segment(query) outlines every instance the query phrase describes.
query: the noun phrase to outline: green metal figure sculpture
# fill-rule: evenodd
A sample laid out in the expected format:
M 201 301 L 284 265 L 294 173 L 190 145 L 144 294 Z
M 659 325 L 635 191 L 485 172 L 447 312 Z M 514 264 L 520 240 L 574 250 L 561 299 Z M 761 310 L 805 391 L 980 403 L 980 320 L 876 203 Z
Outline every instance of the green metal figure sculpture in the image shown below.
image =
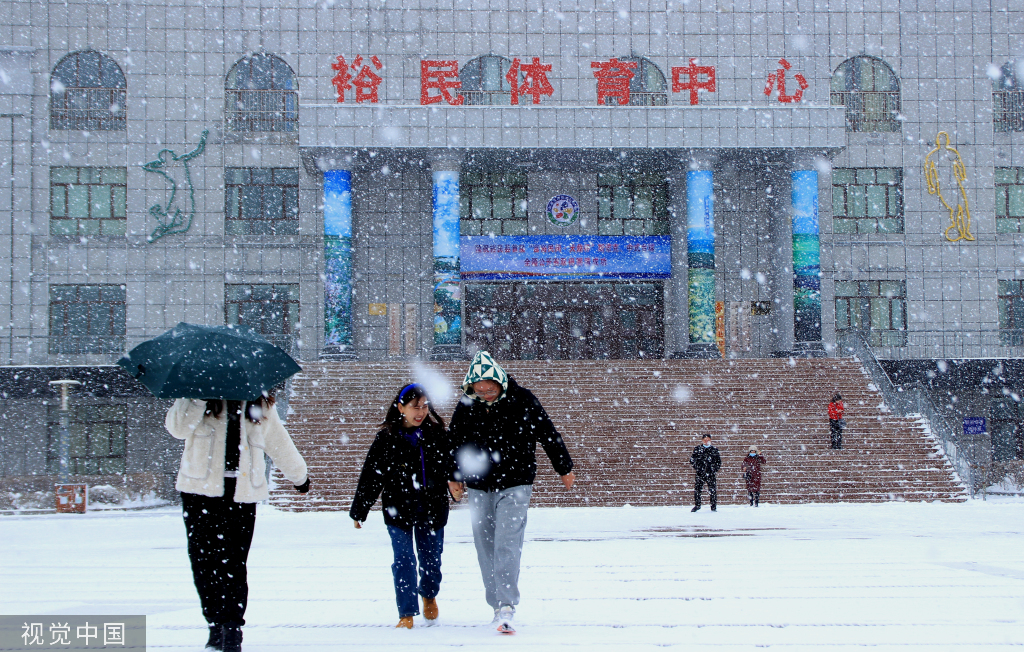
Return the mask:
M 190 175 L 189 162 L 204 152 L 208 130 L 204 130 L 197 148 L 178 157 L 172 149 L 162 149 L 158 154 L 156 159 L 141 166 L 147 172 L 155 173 L 164 177 L 170 184 L 170 192 L 165 205 L 155 204 L 149 208 L 149 212 L 159 223 L 147 239 L 152 242 L 164 236 L 187 232 L 191 226 L 196 208 L 194 187 Z M 179 162 L 184 169 L 184 181 L 188 188 L 190 205 L 186 216 L 181 207 L 175 205 L 178 191 L 178 184 L 167 171 Z

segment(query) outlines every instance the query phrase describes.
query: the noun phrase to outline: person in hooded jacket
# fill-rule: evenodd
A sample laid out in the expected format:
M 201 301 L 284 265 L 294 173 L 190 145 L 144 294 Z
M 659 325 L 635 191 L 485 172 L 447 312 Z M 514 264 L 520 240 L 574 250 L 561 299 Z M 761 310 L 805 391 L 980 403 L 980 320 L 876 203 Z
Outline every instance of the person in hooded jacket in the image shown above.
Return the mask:
M 741 464 L 741 469 L 743 473 L 749 501 L 751 506 L 758 507 L 762 476 L 762 467 L 766 463 L 766 459 L 762 456 L 756 446 L 750 446 L 748 456 L 744 458 Z
M 712 511 L 717 511 L 717 474 L 721 466 L 721 459 L 718 449 L 711 445 L 712 436 L 706 433 L 702 436 L 702 444 L 695 447 L 690 458 L 690 463 L 695 471 L 695 479 L 694 506 L 691 511 L 696 513 L 701 507 L 701 497 L 703 486 L 707 483 Z
M 537 470 L 536 445 L 540 443 L 566 489 L 571 489 L 575 479 L 572 460 L 561 436 L 536 397 L 510 377 L 487 351 L 477 351 L 463 383 L 464 396 L 456 407 L 449 427 L 461 478 L 467 486 L 473 533 L 487 601 L 494 611 L 494 623 L 502 633 L 514 633 L 513 615 L 520 598 L 518 582 L 528 507 Z
M 435 623 L 439 615 L 436 599 L 440 589 L 444 530 L 449 514 L 449 491 L 456 502 L 461 498 L 462 486 L 454 481 L 455 466 L 450 443 L 443 421 L 430 405 L 425 389 L 416 383 L 402 387 L 390 405 L 382 426 L 371 445 L 363 466 L 349 513 L 357 529 L 361 528 L 371 508 L 381 494 L 384 520 L 392 543 L 394 558 L 392 568 L 396 599 L 400 619 L 396 628 L 413 628 L 413 616 L 420 614 L 417 595 L 422 596 L 424 617 L 428 625 Z M 417 559 L 420 565 L 417 582 Z
M 257 503 L 269 499 L 264 452 L 300 493 L 307 493 L 310 487 L 306 464 L 278 416 L 273 395 L 269 394 L 254 401 L 177 399 L 166 415 L 165 426 L 171 435 L 186 442 L 175 486 L 181 494 L 193 578 L 210 632 L 206 649 L 240 652 L 248 591 L 246 563 L 253 536 Z

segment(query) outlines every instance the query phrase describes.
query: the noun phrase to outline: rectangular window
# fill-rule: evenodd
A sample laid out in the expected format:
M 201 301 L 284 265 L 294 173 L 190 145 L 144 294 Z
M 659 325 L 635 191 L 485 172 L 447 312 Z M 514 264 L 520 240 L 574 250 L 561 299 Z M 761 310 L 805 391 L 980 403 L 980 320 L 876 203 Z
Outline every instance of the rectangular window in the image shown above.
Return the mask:
M 460 175 L 460 230 L 462 235 L 528 235 L 527 222 L 527 174 L 520 172 L 468 172 Z
M 904 233 L 903 202 L 903 174 L 900 168 L 834 168 L 832 172 L 833 228 L 834 233 L 862 234 L 875 233 Z
M 997 233 L 1019 233 L 1024 232 L 1024 167 L 997 167 L 994 171 L 995 193 L 995 212 Z
M 232 168 L 228 167 L 225 172 L 225 232 L 230 235 L 290 235 L 298 233 L 299 214 L 298 191 L 298 168 Z
M 73 475 L 99 475 L 124 474 L 126 470 L 125 457 L 126 450 L 127 406 L 123 404 L 91 405 L 71 404 L 68 413 L 69 459 L 69 472 Z M 60 405 L 49 405 L 47 423 L 48 437 L 46 463 L 48 473 L 55 474 L 60 471 Z
M 124 351 L 126 330 L 126 293 L 124 285 L 50 285 L 49 290 L 49 354 L 117 353 Z
M 906 346 L 906 298 L 905 281 L 835 281 L 836 331 L 853 330 L 863 330 L 867 332 L 869 341 L 872 346 L 898 347 Z
M 51 209 L 50 235 L 90 236 L 103 235 L 123 236 L 126 232 L 126 168 L 116 167 L 51 167 L 50 172 L 50 191 Z
M 669 231 L 668 198 L 668 182 L 664 177 L 657 174 L 640 174 L 632 176 L 617 174 L 598 174 L 598 231 L 600 235 L 667 235 Z
M 295 337 L 299 320 L 299 284 L 226 284 L 225 289 L 225 323 L 230 324 L 238 324 L 250 327 L 274 343 L 288 351 Z
M 1005 346 L 1024 346 L 1024 281 L 1018 280 L 998 280 L 998 312 L 1001 344 Z

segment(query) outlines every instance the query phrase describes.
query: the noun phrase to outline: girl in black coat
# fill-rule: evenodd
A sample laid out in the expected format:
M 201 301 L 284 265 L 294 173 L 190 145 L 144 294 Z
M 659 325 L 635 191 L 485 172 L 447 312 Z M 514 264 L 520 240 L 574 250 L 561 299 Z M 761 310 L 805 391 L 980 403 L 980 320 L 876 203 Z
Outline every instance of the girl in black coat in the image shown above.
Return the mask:
M 447 522 L 449 509 L 449 490 L 457 501 L 461 498 L 461 485 L 451 482 L 455 469 L 454 460 L 444 423 L 431 406 L 423 386 L 411 384 L 402 388 L 391 404 L 382 426 L 370 448 L 362 469 L 350 511 L 355 527 L 359 529 L 381 492 L 384 518 L 392 543 L 394 558 L 392 569 L 400 620 L 397 627 L 413 628 L 413 616 L 420 614 L 417 594 L 423 597 L 423 613 L 429 625 L 439 617 L 436 601 L 441 579 L 441 556 L 443 548 L 443 529 Z M 417 556 L 419 564 L 419 579 L 417 583 Z

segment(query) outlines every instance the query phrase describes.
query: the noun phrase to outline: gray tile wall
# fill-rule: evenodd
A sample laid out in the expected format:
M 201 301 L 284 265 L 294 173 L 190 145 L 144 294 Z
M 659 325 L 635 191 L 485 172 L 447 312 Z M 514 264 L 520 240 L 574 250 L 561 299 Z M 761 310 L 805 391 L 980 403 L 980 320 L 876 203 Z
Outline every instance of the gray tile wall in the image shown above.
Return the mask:
M 911 347 L 885 352 L 890 357 L 1005 356 L 1023 353 L 991 345 L 996 327 L 995 281 L 1024 274 L 1024 236 L 994 233 L 992 167 L 1024 165 L 1024 134 L 993 134 L 988 66 L 1024 56 L 1024 7 L 1011 0 L 969 1 L 904 0 L 815 3 L 810 0 L 709 0 L 632 2 L 505 0 L 419 0 L 392 7 L 366 0 L 326 3 L 179 0 L 157 3 L 1 0 L 0 10 L 0 98 L 0 131 L 0 157 L 14 167 L 13 181 L 0 174 L 0 358 L 5 363 L 47 363 L 47 286 L 51 283 L 117 282 L 127 285 L 130 345 L 181 321 L 222 321 L 224 282 L 299 282 L 304 354 L 315 357 L 322 327 L 320 180 L 302 173 L 300 234 L 271 241 L 223 235 L 223 171 L 226 166 L 296 166 L 306 147 L 594 147 L 827 148 L 836 167 L 897 166 L 905 170 L 906 234 L 868 237 L 831 234 L 829 184 L 822 176 L 821 210 L 826 334 L 831 323 L 831 279 L 907 279 Z M 399 175 L 356 179 L 356 346 L 366 358 L 386 355 L 386 318 L 367 315 L 369 302 L 418 304 L 421 350 L 431 342 L 429 163 Z M 543 98 L 540 109 L 419 108 L 419 60 L 429 58 L 467 60 L 489 52 L 550 62 L 554 96 Z M 65 54 L 90 46 L 117 60 L 128 78 L 128 131 L 89 133 L 48 129 L 49 71 Z M 223 132 L 224 75 L 241 56 L 261 49 L 282 57 L 299 75 L 301 134 L 242 138 Z M 129 168 L 128 237 L 64 239 L 48 236 L 48 168 L 53 165 L 121 165 Z M 700 94 L 700 107 L 689 107 L 687 93 L 669 93 L 670 107 L 651 110 L 596 108 L 591 61 L 634 54 L 647 56 L 667 74 L 693 57 L 717 69 L 718 91 Z M 863 53 L 879 56 L 901 77 L 903 129 L 901 134 L 846 134 L 841 109 L 827 108 L 829 75 L 844 59 Z M 193 164 L 198 214 L 189 233 L 145 242 L 154 224 L 146 209 L 163 194 L 154 177 L 138 168 L 165 146 L 182 153 L 195 146 L 203 129 L 211 129 L 205 154 Z M 964 159 L 975 241 L 953 244 L 941 238 L 947 218 L 924 186 L 921 165 L 939 130 L 948 131 Z M 388 109 L 336 102 L 330 66 L 337 56 L 379 55 L 385 64 L 379 98 Z M 766 76 L 783 56 L 794 65 L 787 78 L 800 71 L 810 83 L 800 107 L 785 107 L 763 94 Z M 573 186 L 585 197 L 591 182 L 578 176 L 540 180 L 536 190 Z M 79 356 L 68 362 L 110 362 L 107 356 Z

